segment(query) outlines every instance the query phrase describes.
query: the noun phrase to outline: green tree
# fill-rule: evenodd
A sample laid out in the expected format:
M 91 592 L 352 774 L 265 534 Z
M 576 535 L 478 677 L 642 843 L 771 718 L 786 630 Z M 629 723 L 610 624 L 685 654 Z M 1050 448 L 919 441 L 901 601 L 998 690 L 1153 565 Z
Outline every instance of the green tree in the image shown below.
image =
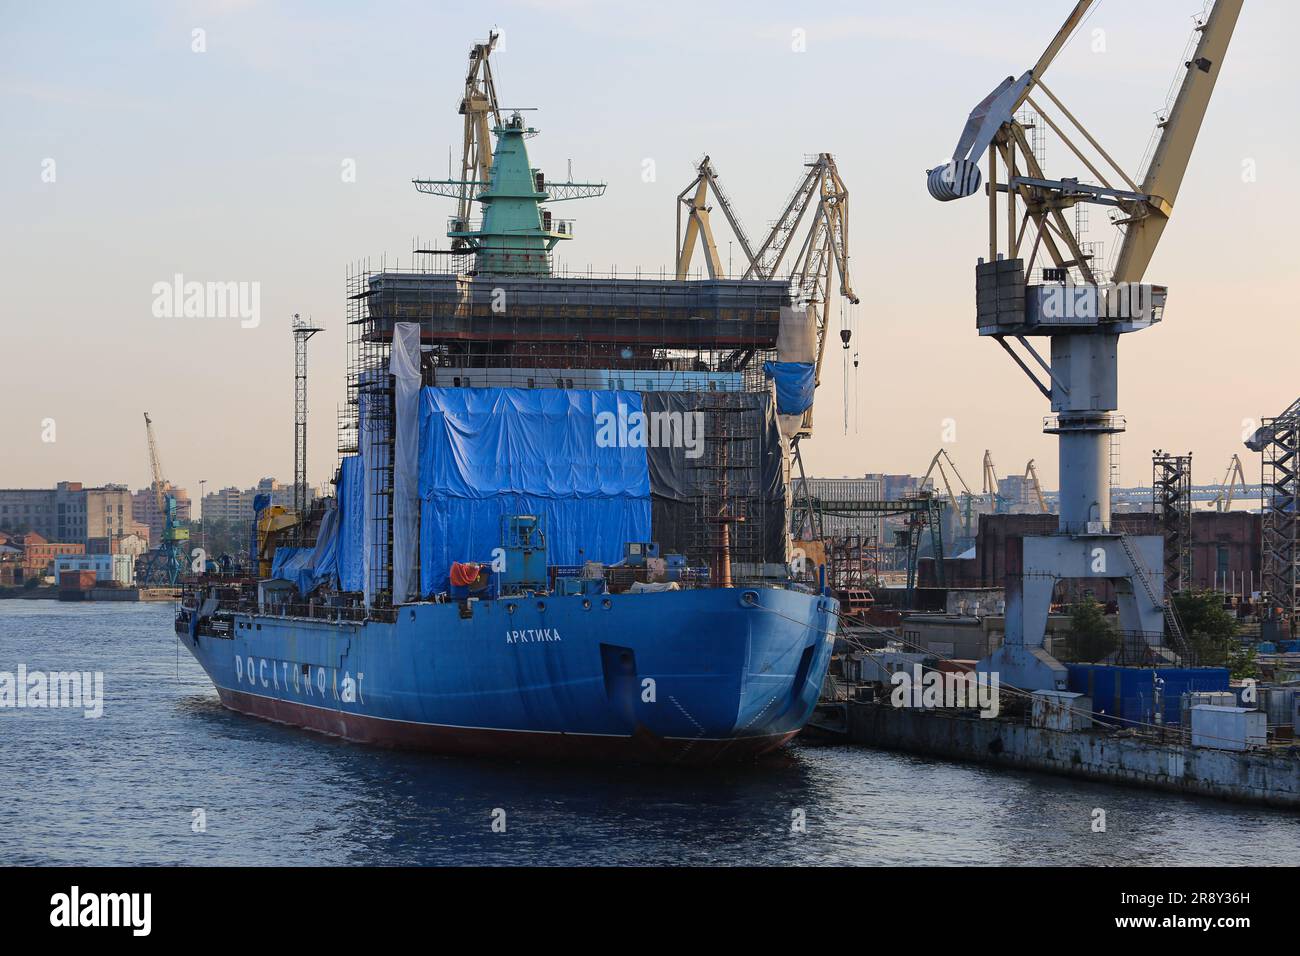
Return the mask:
M 1188 591 L 1174 595 L 1173 602 L 1185 634 L 1199 666 L 1231 666 L 1235 654 L 1239 656 L 1240 648 L 1237 638 L 1238 625 L 1236 619 L 1223 606 L 1222 597 L 1213 591 Z M 1253 668 L 1253 658 L 1249 664 Z
M 1070 629 L 1069 648 L 1071 655 L 1076 661 L 1097 662 L 1115 651 L 1118 645 L 1118 637 L 1106 618 L 1103 606 L 1092 598 L 1087 598 L 1072 607 L 1070 614 Z
M 1228 665 L 1233 679 L 1259 679 L 1259 674 L 1256 659 L 1256 649 L 1252 647 L 1238 647 L 1229 654 Z

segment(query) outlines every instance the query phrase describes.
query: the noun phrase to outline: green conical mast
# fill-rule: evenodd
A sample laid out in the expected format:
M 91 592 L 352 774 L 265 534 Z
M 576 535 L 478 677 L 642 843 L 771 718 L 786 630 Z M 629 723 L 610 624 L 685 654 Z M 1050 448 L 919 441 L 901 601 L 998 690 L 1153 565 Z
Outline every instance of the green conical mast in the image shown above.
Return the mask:
M 453 247 L 475 253 L 475 273 L 550 275 L 550 252 L 559 241 L 573 238 L 571 222 L 553 220 L 544 203 L 599 196 L 606 188 L 604 184 L 567 182 L 547 183 L 539 170 L 530 167 L 525 138 L 538 132 L 524 126 L 521 115 L 515 111 L 504 125 L 492 129 L 497 138 L 489 182 L 457 180 L 413 180 L 419 192 L 457 198 L 467 189 L 476 201 L 483 204 L 483 216 L 479 229 L 470 228 L 472 224 L 453 217 L 447 234 L 453 241 Z

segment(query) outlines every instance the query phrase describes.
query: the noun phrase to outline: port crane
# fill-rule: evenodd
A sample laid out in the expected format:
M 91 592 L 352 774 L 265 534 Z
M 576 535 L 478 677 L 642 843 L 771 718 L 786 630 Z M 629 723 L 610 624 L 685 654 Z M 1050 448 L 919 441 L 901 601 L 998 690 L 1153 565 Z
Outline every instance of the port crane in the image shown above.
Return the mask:
M 1036 468 L 1034 459 L 1030 459 L 1027 464 L 1025 470 L 1025 478 L 1030 484 L 1034 491 L 1039 512 L 1045 514 L 1049 511 Z
M 184 572 L 187 561 L 188 529 L 180 527 L 177 517 L 176 496 L 171 492 L 172 485 L 164 479 L 161 461 L 151 419 L 147 410 L 144 415 L 152 481 L 151 488 L 157 509 L 163 520 L 162 539 L 155 550 L 137 560 L 136 583 L 160 586 L 175 586 Z
M 961 521 L 962 535 L 952 544 L 957 553 L 968 548 L 974 539 L 972 526 L 973 520 L 973 511 L 972 504 L 975 496 L 946 449 L 940 448 L 933 457 L 918 485 L 923 491 L 936 472 L 942 481 L 944 490 L 950 505 L 953 522 Z M 953 484 L 948 472 L 950 468 L 962 491 L 961 502 L 953 489 Z
M 1234 454 L 1231 459 L 1227 468 L 1224 479 L 1220 482 L 1218 492 L 1210 505 L 1215 511 L 1222 513 L 1230 511 L 1234 500 L 1235 492 L 1239 486 L 1243 493 L 1248 492 L 1248 487 L 1245 479 L 1242 462 L 1238 454 Z
M 983 458 L 983 494 L 987 497 L 990 510 L 995 514 L 1002 510 L 1003 499 L 999 492 L 999 482 L 990 450 L 986 449 Z
M 1000 672 L 1003 682 L 1025 689 L 1064 689 L 1067 670 L 1043 649 L 1046 621 L 1057 580 L 1102 577 L 1115 585 L 1122 632 L 1139 637 L 1121 651 L 1149 664 L 1170 660 L 1164 634 L 1185 655 L 1187 649 L 1177 619 L 1163 595 L 1164 540 L 1159 535 L 1133 536 L 1111 530 L 1108 467 L 1108 444 L 1125 426 L 1117 410 L 1119 335 L 1147 329 L 1162 320 L 1166 288 L 1142 283 L 1171 214 L 1244 0 L 1217 0 L 1196 27 L 1195 52 L 1187 62 L 1174 102 L 1158 126 L 1149 164 L 1139 176 L 1128 175 L 1043 80 L 1047 69 L 1094 8 L 1094 0 L 1079 0 L 1035 64 L 1021 75 L 1006 78 L 972 109 L 949 161 L 926 172 L 931 197 L 944 203 L 975 195 L 984 181 L 979 164 L 987 157 L 988 251 L 976 267 L 977 330 L 1003 348 L 1052 406 L 1044 431 L 1059 438 L 1060 510 L 1057 534 L 1023 537 L 1020 576 L 1007 582 L 1007 630 L 1003 647 L 979 663 L 979 670 Z M 1124 234 L 1108 285 L 1102 269 L 1084 249 L 1063 213 L 1082 202 L 1114 207 Z M 1048 178 L 1017 113 L 1028 106 L 1093 178 Z M 1030 344 L 1034 336 L 1050 342 L 1050 362 Z M 1041 252 L 1046 261 L 1039 274 L 1033 269 Z
M 798 301 L 805 305 L 816 334 L 814 350 L 814 383 L 819 385 L 828 332 L 827 311 L 832 298 L 831 285 L 832 273 L 837 274 L 840 297 L 855 305 L 860 302 L 852 286 L 849 264 L 849 194 L 831 154 L 822 152 L 805 162 L 805 171 L 760 245 L 753 246 L 708 155 L 697 164 L 695 178 L 677 197 L 676 279 L 686 280 L 697 244 L 701 247 L 709 278 L 725 277 L 711 224 L 709 196 L 717 203 L 740 246 L 745 266 L 741 279 L 771 279 L 788 275 Z M 806 414 L 798 438 L 811 434 L 811 408 Z M 841 329 L 843 347 L 849 349 L 850 329 Z M 807 228 L 800 239 L 799 228 L 807 220 Z
M 683 280 L 687 279 L 696 246 L 701 246 L 706 269 L 710 279 L 724 278 L 728 275 L 722 265 L 710 219 L 712 207 L 709 203 L 710 193 L 715 197 L 741 247 L 746 263 L 753 263 L 754 255 L 747 234 L 737 217 L 708 155 L 705 155 L 696 166 L 696 178 L 677 196 L 676 279 Z M 685 221 L 685 235 L 683 236 L 683 217 Z

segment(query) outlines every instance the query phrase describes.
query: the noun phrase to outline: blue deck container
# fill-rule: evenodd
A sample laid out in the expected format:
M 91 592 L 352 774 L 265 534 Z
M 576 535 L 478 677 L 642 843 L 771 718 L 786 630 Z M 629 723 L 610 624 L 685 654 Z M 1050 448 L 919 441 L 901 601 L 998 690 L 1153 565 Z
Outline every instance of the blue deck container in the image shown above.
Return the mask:
M 1230 674 L 1227 668 L 1134 667 L 1090 664 L 1068 664 L 1068 690 L 1091 697 L 1095 713 L 1103 720 L 1125 726 L 1154 723 L 1157 681 L 1164 681 L 1160 687 L 1162 719 L 1165 724 L 1177 724 L 1181 718 L 1181 698 L 1187 692 L 1228 691 Z

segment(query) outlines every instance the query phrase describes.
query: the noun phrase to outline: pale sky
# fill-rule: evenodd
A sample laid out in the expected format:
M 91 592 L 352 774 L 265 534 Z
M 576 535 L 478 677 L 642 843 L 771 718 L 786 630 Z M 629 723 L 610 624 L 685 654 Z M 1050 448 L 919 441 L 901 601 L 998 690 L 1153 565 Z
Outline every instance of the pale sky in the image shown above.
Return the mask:
M 503 106 L 536 108 L 531 157 L 552 178 L 607 181 L 606 197 L 557 207 L 577 218 L 577 237 L 560 254 L 569 265 L 657 270 L 673 258 L 674 197 L 691 179 L 697 158 L 709 152 L 752 237 L 762 233 L 802 173 L 803 154 L 832 151 L 850 191 L 852 272 L 858 294 L 856 408 L 845 431 L 839 341 L 828 344 L 814 439 L 804 445 L 810 475 L 922 471 L 939 445 L 944 419 L 957 422 L 952 455 L 977 491 L 984 448 L 1007 475 L 1034 457 L 1046 486 L 1057 486 L 1055 440 L 1040 433 L 1047 404 L 995 344 L 975 335 L 973 267 L 986 242 L 984 202 L 937 203 L 925 193 L 924 171 L 948 158 L 970 108 L 1004 77 L 1030 67 L 1072 6 L 1069 0 L 774 3 L 419 2 L 0 3 L 0 263 L 5 413 L 0 419 L 0 487 L 49 486 L 61 479 L 146 485 L 149 475 L 141 411 L 153 416 L 167 477 L 192 492 L 292 474 L 292 312 L 309 313 L 328 329 L 312 342 L 310 482 L 327 481 L 334 463 L 336 407 L 343 402 L 345 266 L 361 258 L 408 261 L 415 238 L 439 242 L 453 202 L 416 194 L 411 178 L 446 176 L 448 148 L 460 149 L 459 98 L 468 48 L 495 25 L 505 36 L 492 61 Z M 1300 6 L 1288 0 L 1247 0 L 1170 225 L 1147 278 L 1171 287 L 1164 324 L 1121 340 L 1122 483 L 1150 483 L 1150 450 L 1193 451 L 1196 482 L 1218 481 L 1235 451 L 1255 481 L 1260 465 L 1241 445 L 1243 422 L 1279 412 L 1300 394 L 1294 294 L 1300 143 L 1294 51 Z M 1048 74 L 1051 87 L 1133 176 L 1180 62 L 1201 0 L 1104 1 Z M 261 283 L 261 320 L 155 318 L 152 287 L 180 272 L 187 280 Z M 1048 145 L 1048 174 L 1088 176 L 1062 146 Z M 1093 209 L 1091 240 L 1117 241 L 1100 208 Z M 654 160 L 655 182 L 643 182 L 644 160 Z M 794 30 L 806 35 L 806 51 L 792 50 Z

